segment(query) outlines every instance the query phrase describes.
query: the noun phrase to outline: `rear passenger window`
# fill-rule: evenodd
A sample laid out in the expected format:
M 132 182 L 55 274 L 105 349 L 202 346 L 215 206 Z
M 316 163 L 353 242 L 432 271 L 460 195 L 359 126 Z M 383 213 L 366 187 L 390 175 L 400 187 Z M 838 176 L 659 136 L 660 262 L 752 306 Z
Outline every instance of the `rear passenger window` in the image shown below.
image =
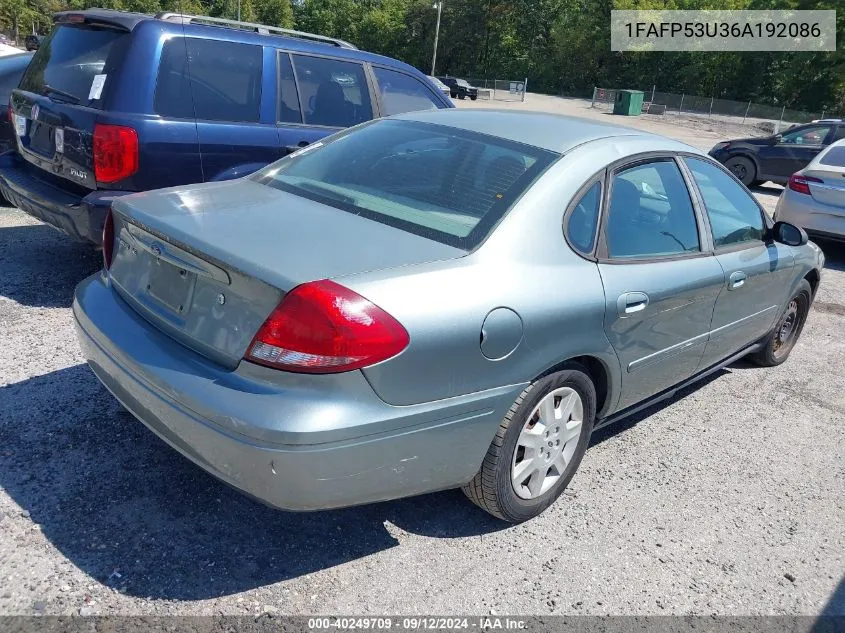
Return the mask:
M 566 235 L 570 244 L 583 254 L 591 253 L 593 247 L 597 224 L 601 194 L 601 183 L 595 182 L 581 197 L 569 215 L 566 231 Z
M 612 185 L 606 231 L 608 254 L 611 258 L 638 258 L 662 257 L 701 251 L 695 215 L 688 190 L 678 167 L 672 159 L 639 165 L 618 172 Z
M 348 127 L 372 119 L 372 106 L 362 64 L 353 62 L 300 55 L 292 55 L 297 77 L 305 124 L 335 127 Z
M 719 167 L 705 160 L 685 157 L 685 161 L 692 173 L 704 202 L 713 234 L 714 243 L 717 248 L 745 242 L 762 240 L 765 232 L 760 208 L 750 194 L 729 175 Z
M 302 121 L 297 90 L 291 62 L 289 54 L 283 53 L 279 57 L 280 76 L 279 81 L 279 100 L 278 121 L 289 123 L 301 123 Z
M 154 104 L 155 112 L 163 116 L 178 118 L 196 118 L 202 120 L 242 122 L 258 122 L 261 96 L 262 64 L 262 50 L 261 46 L 195 38 L 172 38 L 165 43 L 159 67 Z
M 430 110 L 438 108 L 438 102 L 430 89 L 418 80 L 406 74 L 374 66 L 374 73 L 378 82 L 382 98 L 383 114 L 387 116 L 411 111 Z

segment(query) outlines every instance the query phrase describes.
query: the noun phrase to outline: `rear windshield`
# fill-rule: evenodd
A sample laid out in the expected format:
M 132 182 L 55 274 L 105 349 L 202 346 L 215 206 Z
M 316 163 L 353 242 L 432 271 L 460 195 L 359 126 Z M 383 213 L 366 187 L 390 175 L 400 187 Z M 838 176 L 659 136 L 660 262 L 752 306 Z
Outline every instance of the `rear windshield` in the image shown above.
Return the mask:
M 838 167 L 845 167 L 845 145 L 841 146 L 836 146 L 829 149 L 819 160 L 819 164 Z
M 381 120 L 355 130 L 341 133 L 325 144 L 319 142 L 256 173 L 253 177 L 258 182 L 444 243 L 469 250 L 478 245 L 527 188 L 558 155 L 552 152 L 498 138 L 444 126 L 396 120 Z
M 65 101 L 95 107 L 99 107 L 110 64 L 110 56 L 120 47 L 116 45 L 124 38 L 128 38 L 130 34 L 119 30 L 86 26 L 62 25 L 57 27 L 41 44 L 21 81 L 20 88 L 30 92 L 43 95 L 58 101 Z

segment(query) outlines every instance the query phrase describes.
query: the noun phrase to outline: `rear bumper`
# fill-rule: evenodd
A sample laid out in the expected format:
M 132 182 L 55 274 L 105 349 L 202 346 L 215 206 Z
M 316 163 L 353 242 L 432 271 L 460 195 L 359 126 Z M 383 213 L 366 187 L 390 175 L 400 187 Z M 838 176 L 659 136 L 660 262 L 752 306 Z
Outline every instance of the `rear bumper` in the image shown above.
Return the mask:
M 426 404 L 401 407 L 390 406 L 378 398 L 360 371 L 320 376 L 280 372 L 244 362 L 233 372 L 216 365 L 157 331 L 126 305 L 99 273 L 82 282 L 76 289 L 73 307 L 80 343 L 87 361 L 97 377 L 131 413 L 174 448 L 219 479 L 272 506 L 292 510 L 316 510 L 385 500 L 459 486 L 471 479 L 478 470 L 498 425 L 523 386 L 511 386 Z
M 27 163 L 14 151 L 0 156 L 0 194 L 12 204 L 28 214 L 60 230 L 78 240 L 100 245 L 102 241 L 102 230 L 106 214 L 114 198 L 129 193 L 118 191 L 96 191 L 84 197 L 77 196 L 37 177 L 34 167 L 27 167 Z
M 774 215 L 776 220 L 789 222 L 803 228 L 809 235 L 834 240 L 845 240 L 845 208 L 828 205 L 815 200 L 812 196 L 795 192 L 787 188 L 783 192 L 778 200 Z

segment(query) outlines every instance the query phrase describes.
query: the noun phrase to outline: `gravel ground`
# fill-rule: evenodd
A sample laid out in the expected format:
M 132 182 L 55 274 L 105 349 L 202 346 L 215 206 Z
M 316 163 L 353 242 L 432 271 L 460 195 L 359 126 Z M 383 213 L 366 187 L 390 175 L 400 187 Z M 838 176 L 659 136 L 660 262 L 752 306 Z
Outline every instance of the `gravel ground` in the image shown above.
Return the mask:
M 845 248 L 825 245 L 829 265 L 802 339 L 785 365 L 768 371 L 740 362 L 674 400 L 598 434 L 570 488 L 557 504 L 537 519 L 516 527 L 496 522 L 453 491 L 353 509 L 313 514 L 289 514 L 262 507 L 223 485 L 175 453 L 120 408 L 84 364 L 73 332 L 70 305 L 74 284 L 100 267 L 100 256 L 13 209 L 0 209 L 0 614 L 202 614 L 311 613 L 734 614 L 845 614 L 845 341 Z M 778 190 L 764 187 L 756 193 L 771 209 Z M 706 147 L 712 139 L 699 135 L 697 143 Z M 676 138 L 701 133 L 683 129 Z

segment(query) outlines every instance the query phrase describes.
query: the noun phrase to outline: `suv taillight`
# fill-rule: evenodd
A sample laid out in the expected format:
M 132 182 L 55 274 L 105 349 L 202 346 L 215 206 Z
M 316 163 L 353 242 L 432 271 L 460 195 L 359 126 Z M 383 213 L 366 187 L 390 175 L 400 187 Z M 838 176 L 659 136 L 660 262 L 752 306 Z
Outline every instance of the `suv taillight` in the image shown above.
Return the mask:
M 106 124 L 96 124 L 94 128 L 93 143 L 94 165 L 95 177 L 98 182 L 111 183 L 124 179 L 134 174 L 138 168 L 138 140 L 136 131 L 130 127 Z
M 102 243 L 104 267 L 108 270 L 112 262 L 114 247 L 114 228 L 113 215 L 111 209 L 109 209 L 106 215 L 103 228 Z
M 796 192 L 807 195 L 811 195 L 811 192 L 809 188 L 809 183 L 823 183 L 823 180 L 812 176 L 804 176 L 797 174 L 792 174 L 789 179 L 788 184 L 788 188 Z
M 244 359 L 271 367 L 295 372 L 316 373 L 334 373 L 363 368 L 385 360 L 402 352 L 409 343 L 408 332 L 392 316 L 360 295 L 332 281 L 322 280 L 301 285 L 288 292 L 259 330 L 248 349 Z

